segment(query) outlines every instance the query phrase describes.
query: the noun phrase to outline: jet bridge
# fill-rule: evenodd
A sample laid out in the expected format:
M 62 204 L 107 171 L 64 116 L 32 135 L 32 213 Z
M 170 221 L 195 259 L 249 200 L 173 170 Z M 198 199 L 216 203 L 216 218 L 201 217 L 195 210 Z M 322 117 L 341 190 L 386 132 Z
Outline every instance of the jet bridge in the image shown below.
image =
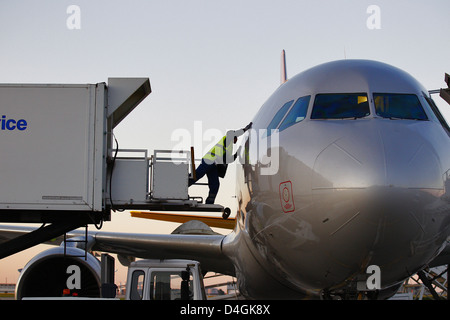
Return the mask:
M 86 84 L 0 84 L 0 104 L 2 108 L 0 115 L 0 182 L 0 222 L 17 222 L 52 223 L 57 221 L 84 220 L 90 223 L 98 223 L 103 220 L 109 220 L 110 212 L 107 190 L 107 183 L 111 169 L 111 164 L 114 129 L 151 91 L 149 78 L 109 78 L 108 83 Z
M 110 219 L 111 210 L 141 209 L 153 211 L 200 211 L 223 212 L 224 208 L 219 205 L 205 205 L 200 197 L 193 198 L 188 195 L 189 172 L 195 172 L 192 152 L 157 150 L 149 157 L 147 150 L 113 150 L 114 128 L 142 101 L 151 93 L 149 78 L 109 78 L 108 83 L 86 84 L 0 84 L 0 182 L 0 222 L 21 223 L 44 223 L 40 229 L 0 244 L 0 259 L 9 255 L 54 238 L 74 229 L 91 224 L 98 225 Z

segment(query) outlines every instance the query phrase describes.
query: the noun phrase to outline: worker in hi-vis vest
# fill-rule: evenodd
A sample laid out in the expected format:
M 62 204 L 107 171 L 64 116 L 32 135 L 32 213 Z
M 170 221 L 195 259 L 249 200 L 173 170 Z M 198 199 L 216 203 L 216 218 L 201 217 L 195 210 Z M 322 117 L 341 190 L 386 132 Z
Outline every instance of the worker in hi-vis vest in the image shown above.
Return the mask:
M 206 174 L 208 179 L 209 193 L 205 203 L 208 204 L 213 204 L 217 195 L 220 186 L 219 177 L 223 177 L 225 176 L 228 164 L 233 162 L 237 158 L 238 150 L 233 156 L 233 145 L 237 142 L 237 138 L 251 128 L 252 122 L 244 128 L 235 131 L 233 130 L 228 131 L 226 135 L 216 143 L 216 145 L 208 152 L 204 156 L 201 163 L 196 170 L 196 180 L 189 179 L 189 186 L 191 185 L 201 178 Z

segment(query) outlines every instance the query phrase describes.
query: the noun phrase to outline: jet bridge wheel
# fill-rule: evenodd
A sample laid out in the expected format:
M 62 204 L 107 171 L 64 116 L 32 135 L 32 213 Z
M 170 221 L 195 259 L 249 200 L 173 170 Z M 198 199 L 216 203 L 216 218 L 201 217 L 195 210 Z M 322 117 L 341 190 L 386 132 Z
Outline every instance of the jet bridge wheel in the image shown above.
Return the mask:
M 223 212 L 222 217 L 222 218 L 226 220 L 230 216 L 231 212 L 231 209 L 227 207 L 226 207 Z

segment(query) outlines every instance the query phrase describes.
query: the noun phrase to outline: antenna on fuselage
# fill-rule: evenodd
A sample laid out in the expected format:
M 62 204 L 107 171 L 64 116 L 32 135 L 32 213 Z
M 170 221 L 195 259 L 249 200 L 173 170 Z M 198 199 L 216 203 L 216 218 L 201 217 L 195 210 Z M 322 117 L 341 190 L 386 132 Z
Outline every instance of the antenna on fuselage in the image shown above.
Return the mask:
M 281 72 L 280 70 L 281 76 L 281 84 L 285 83 L 287 80 L 286 62 L 285 50 L 283 48 L 281 55 Z

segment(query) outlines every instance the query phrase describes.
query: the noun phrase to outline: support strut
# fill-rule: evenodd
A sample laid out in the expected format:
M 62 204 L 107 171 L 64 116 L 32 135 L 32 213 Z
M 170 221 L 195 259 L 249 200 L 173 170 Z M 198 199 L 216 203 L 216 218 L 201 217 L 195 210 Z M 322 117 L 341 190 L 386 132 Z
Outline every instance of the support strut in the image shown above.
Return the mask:
M 16 237 L 0 244 L 0 259 L 4 258 L 6 257 L 37 245 L 55 238 L 80 227 L 86 225 L 86 219 L 81 217 L 78 219 L 72 220 L 55 222 L 49 225 L 45 226 L 45 225 L 35 230 Z

